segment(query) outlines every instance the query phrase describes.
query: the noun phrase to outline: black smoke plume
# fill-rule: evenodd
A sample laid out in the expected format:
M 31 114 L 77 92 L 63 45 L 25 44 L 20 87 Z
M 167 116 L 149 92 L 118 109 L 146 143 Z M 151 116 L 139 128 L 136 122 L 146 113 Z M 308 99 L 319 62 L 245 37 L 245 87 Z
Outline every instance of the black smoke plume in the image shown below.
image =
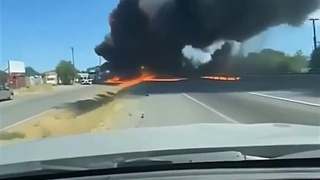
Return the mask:
M 222 45 L 222 47 L 214 52 L 211 56 L 211 61 L 204 63 L 199 66 L 197 70 L 197 74 L 200 75 L 209 75 L 223 73 L 225 69 L 226 69 L 229 62 L 229 58 L 231 57 L 232 47 L 231 43 L 227 42 L 226 43 Z
M 182 50 L 187 44 L 197 48 L 204 48 L 219 40 L 234 40 L 242 42 L 266 30 L 270 27 L 286 24 L 297 26 L 301 24 L 308 16 L 319 7 L 319 0 L 120 0 L 119 4 L 110 16 L 109 23 L 111 28 L 111 32 L 100 45 L 95 48 L 95 52 L 106 59 L 114 69 L 129 71 L 139 69 L 142 65 L 154 70 L 168 72 L 175 72 L 180 71 L 183 67 L 183 57 Z M 223 58 L 219 58 L 219 62 L 223 62 Z

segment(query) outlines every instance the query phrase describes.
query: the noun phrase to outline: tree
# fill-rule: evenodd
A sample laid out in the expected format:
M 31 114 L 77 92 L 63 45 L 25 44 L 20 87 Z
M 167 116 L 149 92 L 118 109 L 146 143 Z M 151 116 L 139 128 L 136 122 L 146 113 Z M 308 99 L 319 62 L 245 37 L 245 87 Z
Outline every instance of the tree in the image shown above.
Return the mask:
M 75 78 L 77 74 L 77 70 L 75 69 L 73 65 L 70 61 L 63 60 L 62 59 L 58 65 L 57 64 L 56 70 L 55 70 L 58 75 L 59 79 L 60 78 L 63 85 L 67 85 L 71 84 L 74 79 Z
M 28 76 L 33 76 L 41 74 L 35 70 L 31 67 L 26 67 L 25 70 L 26 71 L 25 75 Z
M 6 83 L 7 81 L 7 73 L 5 71 L 1 71 L 0 69 L 0 85 L 2 85 Z
M 309 67 L 310 67 L 312 72 L 320 72 L 320 48 L 318 48 L 314 50 L 311 56 L 311 61 L 310 59 Z
M 297 51 L 294 56 L 297 57 L 305 58 L 305 55 L 304 57 L 303 53 L 301 49 Z
M 307 67 L 308 65 L 307 57 L 302 54 L 304 53 L 300 50 L 296 52 L 293 56 L 287 55 L 283 52 L 270 49 L 265 49 L 258 53 L 250 53 L 245 57 L 233 59 L 229 65 L 228 70 L 229 72 L 242 73 L 296 73 L 301 72 L 302 69 Z
M 284 72 L 282 73 L 290 72 L 292 71 L 290 63 L 291 62 L 287 59 L 288 60 L 284 60 L 280 61 L 277 65 L 277 68 L 278 72 Z

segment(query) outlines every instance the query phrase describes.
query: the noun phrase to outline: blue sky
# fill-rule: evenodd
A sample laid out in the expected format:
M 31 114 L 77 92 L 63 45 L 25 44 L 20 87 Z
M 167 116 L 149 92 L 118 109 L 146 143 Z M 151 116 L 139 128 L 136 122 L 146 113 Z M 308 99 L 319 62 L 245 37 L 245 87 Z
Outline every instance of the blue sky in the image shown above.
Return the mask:
M 1 4 L 1 62 L 0 69 L 4 68 L 8 59 L 25 61 L 26 65 L 34 67 L 37 71 L 44 71 L 54 69 L 59 60 L 64 59 L 71 59 L 71 47 L 74 47 L 76 63 L 77 68 L 83 69 L 97 65 L 99 61 L 98 57 L 94 52 L 93 48 L 101 42 L 109 30 L 107 18 L 110 11 L 117 5 L 118 1 L 114 0 L 0 0 Z
M 7 60 L 20 60 L 25 62 L 27 66 L 31 66 L 40 72 L 44 71 L 54 69 L 59 60 L 64 59 L 71 60 L 71 52 L 70 48 L 74 47 L 75 51 L 76 67 L 80 69 L 85 69 L 98 64 L 99 58 L 94 52 L 93 48 L 102 41 L 104 36 L 109 32 L 109 29 L 107 20 L 109 12 L 117 5 L 118 0 L 0 0 L 1 15 L 0 32 L 1 51 L 0 52 L 0 69 L 5 69 Z M 245 46 L 247 51 L 255 51 L 267 47 L 281 50 L 291 54 L 300 49 L 306 54 L 310 54 L 312 50 L 312 32 L 311 23 L 309 22 L 299 28 L 293 28 L 286 26 L 282 26 L 273 28 L 249 41 Z M 319 17 L 320 13 L 315 13 L 314 17 Z

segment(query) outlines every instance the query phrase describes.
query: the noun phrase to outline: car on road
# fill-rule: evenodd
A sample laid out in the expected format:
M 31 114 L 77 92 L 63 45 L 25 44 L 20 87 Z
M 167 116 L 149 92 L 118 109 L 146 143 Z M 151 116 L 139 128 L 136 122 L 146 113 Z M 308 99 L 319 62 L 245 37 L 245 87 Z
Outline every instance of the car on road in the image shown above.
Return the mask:
M 93 80 L 86 77 L 85 77 L 81 79 L 81 84 L 84 85 L 92 85 L 93 81 Z
M 12 90 L 8 87 L 5 85 L 0 85 L 0 100 L 12 100 L 14 98 L 14 94 Z

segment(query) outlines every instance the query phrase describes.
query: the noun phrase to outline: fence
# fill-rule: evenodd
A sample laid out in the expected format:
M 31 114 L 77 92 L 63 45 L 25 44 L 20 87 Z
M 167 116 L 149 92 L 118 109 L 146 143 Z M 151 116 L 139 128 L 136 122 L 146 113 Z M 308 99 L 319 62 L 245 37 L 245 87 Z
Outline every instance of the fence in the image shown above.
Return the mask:
M 41 76 L 32 76 L 28 77 L 25 77 L 25 85 L 29 87 L 32 86 L 34 86 L 44 84 L 45 81 L 44 80 Z

